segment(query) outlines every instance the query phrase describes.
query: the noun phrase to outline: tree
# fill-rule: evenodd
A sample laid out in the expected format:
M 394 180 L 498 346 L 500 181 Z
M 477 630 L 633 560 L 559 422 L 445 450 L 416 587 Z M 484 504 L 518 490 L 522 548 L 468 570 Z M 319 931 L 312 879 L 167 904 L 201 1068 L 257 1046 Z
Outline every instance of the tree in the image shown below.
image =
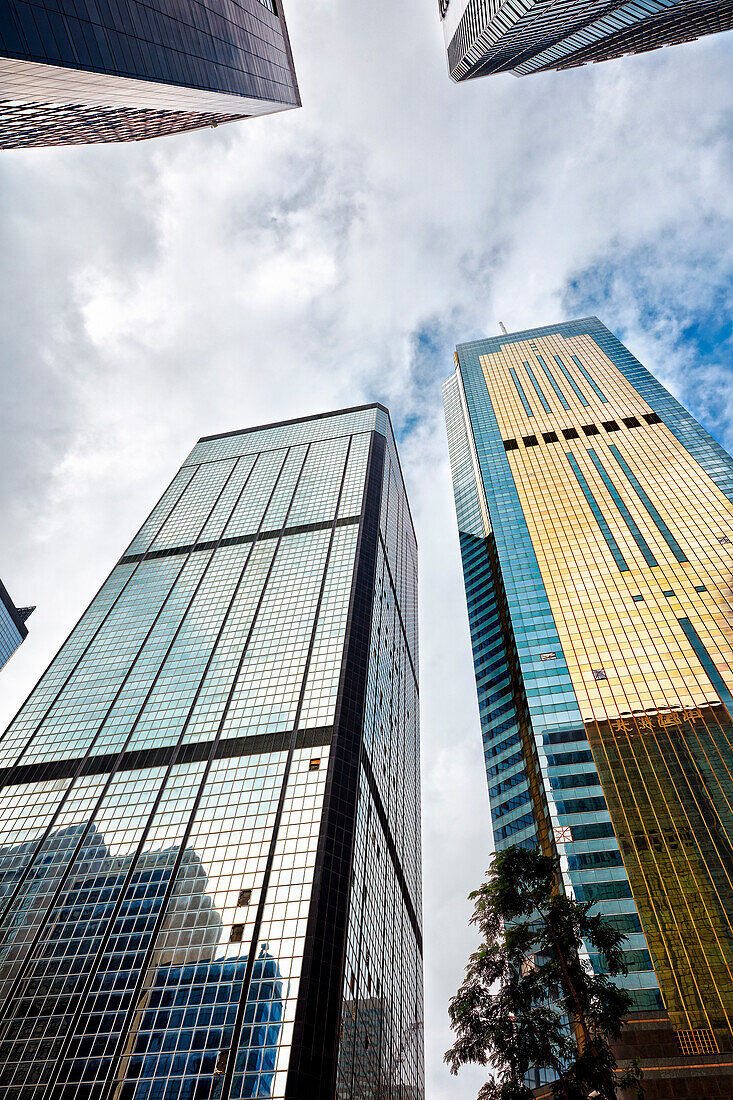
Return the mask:
M 476 903 L 471 920 L 481 931 L 482 943 L 469 960 L 464 981 L 449 1005 L 451 1025 L 458 1038 L 444 1057 L 454 1075 L 466 1062 L 492 1067 L 495 1077 L 480 1089 L 478 1100 L 530 1100 L 534 1093 L 524 1082 L 530 1069 L 542 1068 L 553 1078 L 552 1093 L 559 1100 L 616 1100 L 618 1089 L 626 1089 L 643 1098 L 639 1064 L 620 1074 L 610 1042 L 618 1039 L 631 1004 L 630 995 L 611 980 L 627 973 L 622 946 L 626 938 L 607 918 L 590 912 L 593 903 L 573 900 L 559 890 L 557 861 L 535 849 L 515 846 L 495 854 L 483 885 L 468 897 Z M 582 951 L 585 942 L 603 957 L 605 974 L 596 974 Z

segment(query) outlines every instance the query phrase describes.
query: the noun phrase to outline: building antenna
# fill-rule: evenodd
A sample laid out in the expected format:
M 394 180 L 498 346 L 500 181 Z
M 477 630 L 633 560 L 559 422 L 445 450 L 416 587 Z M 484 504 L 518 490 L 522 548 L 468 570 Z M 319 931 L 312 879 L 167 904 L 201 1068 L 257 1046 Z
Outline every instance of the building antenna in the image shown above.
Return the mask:
M 508 335 L 506 328 L 502 321 L 498 321 L 503 334 Z

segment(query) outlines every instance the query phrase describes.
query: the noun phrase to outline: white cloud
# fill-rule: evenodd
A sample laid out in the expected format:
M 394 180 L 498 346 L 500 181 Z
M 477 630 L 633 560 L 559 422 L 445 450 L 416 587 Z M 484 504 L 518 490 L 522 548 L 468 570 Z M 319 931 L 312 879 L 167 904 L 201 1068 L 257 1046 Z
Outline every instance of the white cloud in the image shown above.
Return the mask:
M 28 640 L 2 674 L 0 704 L 6 718 L 20 702 L 197 436 L 377 398 L 390 404 L 397 427 L 408 425 L 402 451 L 421 547 L 428 1096 L 433 1100 L 471 1097 L 482 1074 L 449 1077 L 440 1057 L 450 1041 L 445 1010 L 472 944 L 465 894 L 479 882 L 486 861 L 490 828 L 439 396 L 455 342 L 497 331 L 499 318 L 512 330 L 596 311 L 646 363 L 727 430 L 727 382 L 722 354 L 708 352 L 700 373 L 687 329 L 725 307 L 731 280 L 733 35 L 562 74 L 487 78 L 456 87 L 448 81 L 433 0 L 355 5 L 290 0 L 288 13 L 304 105 L 300 111 L 136 146 L 5 153 L 0 160 L 3 331 L 0 490 L 5 536 L 0 574 L 19 603 L 38 602 Z

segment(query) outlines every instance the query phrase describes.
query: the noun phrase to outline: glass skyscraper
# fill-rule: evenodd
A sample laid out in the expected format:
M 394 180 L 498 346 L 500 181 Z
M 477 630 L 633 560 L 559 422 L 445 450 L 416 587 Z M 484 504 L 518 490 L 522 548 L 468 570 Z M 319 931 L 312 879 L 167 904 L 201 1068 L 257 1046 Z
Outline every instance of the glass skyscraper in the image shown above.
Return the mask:
M 618 1054 L 644 1058 L 647 1096 L 733 1096 L 733 461 L 697 422 L 595 317 L 459 345 L 455 372 L 444 388 L 449 444 L 469 614 L 495 845 L 536 844 L 559 857 L 563 889 L 608 915 L 628 937 L 626 980 L 635 1007 Z
M 0 668 L 4 665 L 27 636 L 28 630 L 25 624 L 27 619 L 35 608 L 31 607 L 18 608 L 11 599 L 7 590 L 0 580 Z
M 544 70 L 564 69 L 693 40 L 708 34 L 733 29 L 733 6 L 729 0 L 630 0 L 568 0 L 560 5 L 533 0 L 499 4 L 485 0 L 438 0 L 451 76 L 456 81 L 508 71 L 521 76 Z
M 299 106 L 300 101 L 281 1 L 269 0 L 153 0 L 4 0 L 0 17 L 0 148 L 140 140 Z
M 388 412 L 378 404 L 199 440 L 0 742 L 3 771 L 0 822 L 0 1096 L 22 1100 L 176 1100 L 241 1097 L 415 1100 L 423 1095 L 421 884 L 415 538 Z

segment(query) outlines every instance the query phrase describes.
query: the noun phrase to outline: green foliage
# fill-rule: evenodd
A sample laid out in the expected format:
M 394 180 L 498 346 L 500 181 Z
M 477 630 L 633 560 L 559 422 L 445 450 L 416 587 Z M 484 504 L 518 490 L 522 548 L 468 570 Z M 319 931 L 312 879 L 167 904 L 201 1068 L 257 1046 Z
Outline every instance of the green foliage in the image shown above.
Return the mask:
M 606 917 L 590 914 L 591 904 L 571 900 L 557 889 L 557 862 L 537 850 L 516 846 L 495 854 L 483 886 L 469 896 L 475 905 L 472 921 L 481 932 L 482 944 L 469 960 L 463 984 L 450 1003 L 449 1014 L 457 1040 L 444 1057 L 454 1074 L 467 1062 L 491 1067 L 494 1076 L 479 1092 L 479 1100 L 531 1100 L 532 1092 L 524 1083 L 528 1070 L 541 1067 L 554 1079 L 552 1095 L 563 1100 L 616 1100 L 618 1088 L 643 1096 L 639 1066 L 619 1075 L 610 1042 L 618 1039 L 631 1003 L 630 995 L 611 979 L 627 973 L 622 946 L 626 938 Z M 584 942 L 604 956 L 606 973 L 598 976 L 581 953 Z

